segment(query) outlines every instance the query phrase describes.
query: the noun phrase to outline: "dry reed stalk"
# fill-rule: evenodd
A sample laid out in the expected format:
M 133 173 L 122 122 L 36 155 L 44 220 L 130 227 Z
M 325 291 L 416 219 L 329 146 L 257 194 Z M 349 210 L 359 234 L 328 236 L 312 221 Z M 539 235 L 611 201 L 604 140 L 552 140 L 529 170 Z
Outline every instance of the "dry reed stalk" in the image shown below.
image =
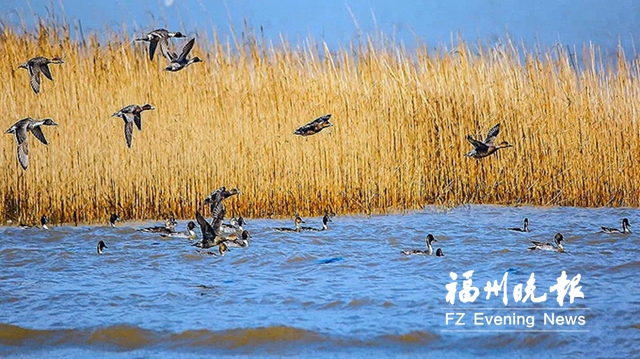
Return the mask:
M 45 129 L 49 147 L 32 140 L 30 169 L 23 171 L 17 163 L 15 141 L 6 135 L 0 145 L 1 220 L 32 221 L 45 212 L 57 222 L 102 222 L 115 210 L 126 219 L 161 218 L 171 213 L 189 219 L 208 193 L 222 185 L 241 188 L 244 194 L 229 201 L 229 214 L 260 216 L 319 215 L 330 208 L 339 213 L 370 213 L 419 208 L 427 204 L 451 206 L 467 203 L 482 203 L 585 206 L 639 206 L 640 190 L 637 156 L 640 152 L 639 129 L 636 120 L 640 98 L 637 62 L 627 62 L 622 54 L 609 64 L 599 60 L 600 52 L 589 46 L 580 57 L 585 68 L 578 70 L 567 52 L 556 48 L 533 54 L 509 44 L 505 49 L 459 44 L 451 51 L 428 52 L 425 48 L 406 50 L 395 44 L 375 45 L 370 41 L 331 53 L 325 44 L 266 46 L 247 35 L 239 49 L 215 39 L 211 44 L 199 38 L 193 53 L 205 61 L 178 73 L 163 73 L 164 60 L 149 62 L 144 46 L 132 43 L 130 38 L 100 42 L 93 35 L 82 45 L 69 39 L 67 28 L 53 26 L 29 36 L 5 27 L 0 43 L 0 52 L 5 54 L 0 70 L 4 85 L 0 97 L 5 129 L 22 117 L 53 118 L 61 126 Z M 483 135 L 498 121 L 503 125 L 498 140 L 507 140 L 516 146 L 480 161 L 462 157 L 470 148 L 465 134 Z M 66 64 L 52 68 L 54 83 L 44 79 L 40 96 L 30 92 L 27 73 L 16 66 L 35 55 L 62 55 Z M 143 113 L 143 132 L 135 131 L 131 150 L 125 146 L 122 121 L 109 115 L 131 103 L 152 103 L 157 110 Z M 308 138 L 293 136 L 294 128 L 328 112 L 336 126 Z

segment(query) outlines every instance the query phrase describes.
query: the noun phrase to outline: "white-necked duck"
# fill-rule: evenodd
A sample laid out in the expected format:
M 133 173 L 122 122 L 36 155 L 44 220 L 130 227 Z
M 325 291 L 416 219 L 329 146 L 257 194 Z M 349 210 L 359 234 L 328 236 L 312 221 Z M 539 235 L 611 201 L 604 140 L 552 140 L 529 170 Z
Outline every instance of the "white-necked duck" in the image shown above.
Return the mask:
M 124 122 L 124 132 L 127 145 L 130 149 L 132 142 L 133 124 L 135 124 L 140 131 L 141 129 L 141 113 L 146 110 L 153 110 L 156 108 L 149 104 L 141 106 L 134 104 L 123 107 L 118 111 L 113 114 L 112 117 L 120 117 Z
M 114 213 L 112 213 L 110 217 L 109 222 L 111 227 L 116 227 L 116 221 L 122 220 L 121 219 L 118 214 Z
M 197 235 L 195 231 L 194 230 L 196 226 L 194 221 L 189 221 L 187 224 L 187 228 L 185 232 L 163 233 L 159 234 L 163 237 L 176 238 L 186 238 L 192 240 L 196 239 Z
M 158 43 L 160 46 L 161 52 L 163 56 L 170 60 L 172 59 L 169 57 L 168 40 L 170 38 L 182 38 L 187 37 L 180 32 L 170 32 L 165 29 L 157 29 L 147 33 L 146 37 L 137 39 L 134 41 L 142 41 L 149 42 L 149 57 L 152 62 Z
M 19 64 L 19 68 L 24 68 L 28 70 L 30 77 L 30 84 L 33 91 L 37 94 L 39 93 L 41 81 L 40 75 L 41 73 L 47 78 L 52 81 L 53 80 L 48 64 L 62 64 L 65 62 L 57 56 L 51 59 L 44 57 L 38 56 L 40 57 L 35 57 L 20 65 Z
M 630 234 L 631 232 L 629 228 L 630 227 L 630 223 L 628 219 L 627 218 L 623 218 L 621 222 L 622 224 L 622 230 L 615 228 L 611 228 L 602 226 L 601 228 L 603 233 L 617 233 Z
M 565 240 L 564 239 L 563 235 L 561 233 L 557 233 L 554 237 L 554 240 L 555 246 L 549 243 L 545 243 L 534 241 L 532 241 L 533 247 L 528 248 L 530 251 L 535 250 L 541 250 L 554 251 L 562 253 L 565 251 L 563 245 L 560 243 Z
M 428 234 L 426 237 L 426 250 L 415 250 L 417 249 L 409 250 L 405 250 L 401 251 L 402 254 L 407 255 L 427 255 L 429 256 L 433 254 L 433 250 L 432 243 L 434 242 L 438 242 L 432 234 Z
M 319 228 L 307 227 L 300 227 L 300 230 L 303 231 L 323 231 L 328 230 L 328 222 L 332 222 L 332 221 L 331 217 L 327 214 L 326 213 L 323 217 L 322 222 L 322 227 L 318 229 Z
M 184 46 L 179 57 L 174 52 L 168 52 L 168 55 L 171 62 L 164 70 L 174 72 L 181 70 L 186 67 L 194 63 L 201 62 L 203 61 L 198 57 L 188 58 L 189 53 L 193 47 L 195 42 L 195 37 L 188 42 Z
M 99 254 L 103 254 L 103 250 L 107 248 L 108 248 L 105 243 L 105 242 L 101 240 L 101 241 L 98 242 L 97 247 L 97 253 Z
M 27 132 L 29 132 L 41 142 L 46 145 L 49 145 L 40 126 L 58 126 L 53 120 L 49 118 L 37 121 L 29 117 L 28 117 L 18 121 L 5 132 L 9 134 L 14 134 L 18 145 L 17 147 L 18 159 L 23 169 L 26 170 L 29 162 L 28 156 L 29 150 Z
M 512 231 L 525 232 L 529 232 L 529 222 L 528 218 L 524 218 L 523 227 L 524 228 L 507 228 Z

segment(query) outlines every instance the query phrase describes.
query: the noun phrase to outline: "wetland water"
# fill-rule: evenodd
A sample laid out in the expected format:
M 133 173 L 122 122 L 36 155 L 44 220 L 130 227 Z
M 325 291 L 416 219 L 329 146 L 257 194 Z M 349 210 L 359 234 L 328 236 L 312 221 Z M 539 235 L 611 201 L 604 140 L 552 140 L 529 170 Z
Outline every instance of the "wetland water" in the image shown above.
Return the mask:
M 233 249 L 222 258 L 198 254 L 186 239 L 163 239 L 157 235 L 134 231 L 153 222 L 120 224 L 116 229 L 105 226 L 53 226 L 50 231 L 0 226 L 0 356 L 39 357 L 192 357 L 218 355 L 242 356 L 385 357 L 472 357 L 480 355 L 511 358 L 515 356 L 632 357 L 640 350 L 639 236 L 598 234 L 599 226 L 619 227 L 622 217 L 629 217 L 633 231 L 640 222 L 640 209 L 603 209 L 472 206 L 443 211 L 434 207 L 398 216 L 335 216 L 328 232 L 280 233 L 271 228 L 292 225 L 291 220 L 249 219 L 246 227 L 254 236 L 247 249 Z M 472 280 L 481 293 L 473 303 L 462 303 L 457 295 L 453 306 L 445 301 L 451 271 L 458 274 L 458 291 L 462 288 L 462 273 L 474 269 Z M 583 296 L 570 304 L 567 294 L 562 309 L 542 310 L 559 307 L 556 293 L 548 290 L 564 270 L 569 280 L 579 273 Z M 536 297 L 547 293 L 547 301 L 539 303 L 514 303 L 513 285 L 526 282 L 535 272 Z M 534 316 L 534 325 L 472 325 L 475 312 L 488 316 Z M 433 232 L 447 257 L 401 256 L 401 249 L 423 249 L 425 234 Z M 527 252 L 531 240 L 551 242 L 556 231 L 564 233 L 567 253 Z M 504 306 L 501 293 L 486 300 L 486 281 L 500 281 L 507 271 L 509 302 Z M 584 325 L 552 325 L 544 322 L 544 315 L 583 316 Z M 446 322 L 446 313 L 466 312 L 464 328 Z M 504 228 L 522 226 L 522 218 L 529 217 L 531 233 L 510 232 Z M 101 257 L 94 247 L 102 239 L 109 247 Z M 320 218 L 306 218 L 306 225 L 320 228 Z M 176 230 L 183 230 L 186 222 L 181 220 Z

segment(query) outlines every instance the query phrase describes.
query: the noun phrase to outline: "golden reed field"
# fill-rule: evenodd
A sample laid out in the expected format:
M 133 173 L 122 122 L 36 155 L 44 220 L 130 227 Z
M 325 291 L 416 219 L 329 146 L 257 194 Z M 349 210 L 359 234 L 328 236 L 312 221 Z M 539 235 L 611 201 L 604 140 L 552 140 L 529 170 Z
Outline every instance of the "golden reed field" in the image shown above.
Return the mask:
M 90 36 L 84 41 L 71 40 L 65 25 L 29 33 L 5 27 L 0 38 L 1 115 L 4 131 L 22 117 L 53 118 L 60 126 L 42 128 L 50 144 L 46 147 L 30 135 L 30 165 L 24 172 L 18 163 L 14 135 L 3 134 L 0 150 L 0 220 L 33 223 L 42 213 L 50 215 L 54 223 L 106 222 L 110 212 L 118 212 L 126 220 L 161 218 L 173 213 L 179 218 L 192 218 L 207 194 L 221 186 L 241 188 L 242 194 L 227 201 L 228 216 L 240 214 L 247 217 L 292 216 L 318 216 L 329 210 L 338 214 L 395 212 L 431 204 L 447 206 L 475 203 L 581 206 L 640 206 L 640 145 L 638 64 L 619 53 L 611 61 L 594 48 L 580 49 L 574 57 L 560 47 L 530 51 L 508 44 L 503 49 L 459 42 L 447 51 L 422 47 L 407 49 L 395 42 L 366 39 L 345 49 L 331 49 L 309 38 L 305 45 L 265 44 L 257 36 L 241 35 L 230 41 L 198 39 L 191 54 L 205 60 L 176 73 L 165 72 L 166 60 L 157 53 L 154 63 L 147 58 L 146 43 L 135 43 L 121 31 L 102 41 Z M 502 123 L 497 142 L 505 140 L 515 145 L 481 161 L 463 156 L 471 147 L 464 137 L 468 134 L 484 136 L 495 123 Z M 27 71 L 17 66 L 37 55 L 64 58 L 64 65 L 49 65 L 55 82 L 43 78 L 39 96 L 31 90 Z M 132 148 L 126 148 L 122 119 L 109 116 L 126 105 L 147 103 L 157 108 L 142 114 L 142 131 L 134 130 Z M 329 112 L 335 126 L 309 137 L 293 136 L 294 129 Z M 179 49 L 183 41 L 171 40 Z

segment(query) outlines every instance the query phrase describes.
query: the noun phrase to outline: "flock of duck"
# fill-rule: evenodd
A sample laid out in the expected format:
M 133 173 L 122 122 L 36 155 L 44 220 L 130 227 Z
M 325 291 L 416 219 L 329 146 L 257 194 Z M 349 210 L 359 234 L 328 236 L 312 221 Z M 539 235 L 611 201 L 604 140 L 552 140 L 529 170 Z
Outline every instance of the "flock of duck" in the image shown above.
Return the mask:
M 223 223 L 226 210 L 224 200 L 241 192 L 237 189 L 227 190 L 225 186 L 214 191 L 204 200 L 204 204 L 209 206 L 213 218 L 208 222 L 197 209 L 195 215 L 202 234 L 202 240 L 196 242 L 192 245 L 199 248 L 199 253 L 223 257 L 230 247 L 239 248 L 247 248 L 252 235 L 243 227 L 246 223 L 242 216 L 230 219 L 229 223 Z M 198 236 L 195 230 L 197 222 L 189 221 L 184 232 L 179 232 L 174 229 L 178 222 L 172 216 L 161 226 L 145 227 L 137 230 L 141 232 L 154 233 L 166 238 L 182 238 L 190 240 L 196 240 Z M 291 233 L 308 231 L 317 232 L 329 230 L 328 224 L 336 214 L 326 212 L 322 220 L 321 228 L 301 226 L 305 222 L 297 213 L 294 217 L 294 227 L 274 227 L 274 231 Z M 433 243 L 438 241 L 430 232 L 426 237 L 426 250 L 418 249 L 402 250 L 401 254 L 408 256 L 413 255 L 431 256 L 435 253 L 435 257 L 445 257 L 444 251 L 439 247 L 434 253 Z M 533 251 L 540 250 L 564 253 L 565 249 L 562 243 L 565 239 L 561 233 L 556 233 L 553 240 L 553 244 L 536 241 L 531 241 L 532 245 L 528 250 Z M 621 223 L 621 228 L 616 228 L 601 226 L 601 232 L 609 234 L 631 234 L 629 218 L 622 218 Z M 529 232 L 529 219 L 524 217 L 523 228 L 517 227 L 507 228 L 507 230 L 519 232 Z M 116 214 L 111 214 L 109 221 L 112 228 L 116 226 L 116 222 L 122 219 Z M 49 229 L 47 225 L 51 219 L 44 215 L 40 219 L 42 229 Z M 97 253 L 102 254 L 104 249 L 108 248 L 105 242 L 101 240 L 97 246 Z M 201 251 L 218 246 L 218 253 Z M 21 228 L 34 228 L 37 226 L 30 226 L 20 225 Z
M 176 232 L 174 227 L 177 223 L 173 217 L 164 224 L 166 225 L 139 229 L 143 232 L 157 233 L 164 237 L 196 239 L 196 222 L 200 226 L 202 239 L 193 245 L 204 250 L 218 246 L 218 254 L 223 255 L 231 247 L 244 248 L 248 247 L 251 234 L 242 227 L 245 223 L 242 217 L 231 219 L 229 223 L 223 223 L 226 210 L 223 203 L 226 199 L 241 192 L 237 189 L 228 190 L 222 187 L 211 193 L 203 203 L 210 206 L 212 221 L 207 221 L 198 210 L 195 214 L 195 221 L 189 221 L 185 232 Z M 170 32 L 164 29 L 157 29 L 134 41 L 149 42 L 148 55 L 152 62 L 158 46 L 162 55 L 169 61 L 165 71 L 176 72 L 202 60 L 198 57 L 188 57 L 195 43 L 194 37 L 183 45 L 179 55 L 171 50 L 169 39 L 187 37 L 179 32 Z M 5 133 L 14 134 L 17 144 L 17 158 L 23 169 L 27 169 L 29 161 L 28 155 L 29 149 L 27 132 L 47 146 L 48 142 L 42 130 L 42 126 L 57 126 L 58 124 L 49 118 L 38 120 L 28 117 L 15 122 Z M 467 135 L 466 139 L 474 148 L 464 156 L 480 159 L 491 155 L 504 148 L 514 147 L 505 140 L 496 145 L 495 141 L 500 131 L 500 124 L 496 124 L 488 132 L 484 140 Z M 54 81 L 48 65 L 65 63 L 60 57 L 49 58 L 37 56 L 18 66 L 29 71 L 30 87 L 38 95 L 41 85 L 41 74 L 49 80 Z M 150 104 L 140 105 L 133 104 L 123 107 L 111 116 L 121 118 L 124 122 L 124 133 L 127 146 L 131 147 L 134 126 L 142 131 L 141 113 L 156 108 Z M 305 136 L 313 135 L 333 125 L 330 121 L 331 114 L 326 114 L 294 130 L 294 135 Z M 273 228 L 279 232 L 326 231 L 332 216 L 328 212 L 323 218 L 322 228 L 299 226 L 304 222 L 300 216 L 296 214 L 294 220 L 294 228 Z M 564 247 L 561 242 L 565 240 L 560 232 L 554 236 L 554 244 L 533 241 L 533 246 L 528 250 L 549 250 L 564 253 Z M 400 253 L 406 255 L 434 255 L 433 244 L 438 241 L 431 233 L 426 236 L 426 250 L 405 250 Z M 630 233 L 628 218 L 623 218 L 622 229 L 602 227 L 602 231 L 608 233 Z M 524 228 L 510 228 L 511 231 L 529 232 L 529 220 L 524 218 Z M 101 240 L 96 248 L 100 255 L 108 246 Z M 48 216 L 41 216 L 41 227 L 47 230 Z M 113 227 L 120 217 L 116 214 L 112 214 L 109 221 Z M 435 252 L 435 256 L 444 257 L 444 251 L 439 247 Z M 215 252 L 204 252 L 215 256 Z
M 146 34 L 146 36 L 135 40 L 149 43 L 148 57 L 152 62 L 158 45 L 162 54 L 169 62 L 164 71 L 177 72 L 194 63 L 203 62 L 199 57 L 188 57 L 195 43 L 195 37 L 185 43 L 179 55 L 171 50 L 168 39 L 187 37 L 180 32 L 170 32 L 165 29 L 156 29 Z M 28 157 L 29 149 L 27 132 L 31 134 L 44 144 L 49 145 L 42 130 L 42 126 L 58 126 L 53 120 L 49 118 L 38 120 L 28 117 L 15 122 L 5 133 L 14 134 L 17 142 L 18 161 L 25 171 L 28 166 Z M 51 64 L 64 64 L 63 60 L 59 57 L 49 58 L 41 56 L 37 56 L 18 66 L 28 71 L 31 88 L 37 95 L 40 91 L 41 83 L 41 74 L 51 81 L 53 80 L 49 66 Z M 139 105 L 133 104 L 125 106 L 111 116 L 121 118 L 124 122 L 124 131 L 126 143 L 129 149 L 132 145 L 133 129 L 134 125 L 142 131 L 141 112 L 156 109 L 151 104 Z M 294 133 L 301 136 L 307 136 L 317 133 L 323 129 L 334 125 L 329 122 L 330 114 L 318 118 L 298 128 Z

